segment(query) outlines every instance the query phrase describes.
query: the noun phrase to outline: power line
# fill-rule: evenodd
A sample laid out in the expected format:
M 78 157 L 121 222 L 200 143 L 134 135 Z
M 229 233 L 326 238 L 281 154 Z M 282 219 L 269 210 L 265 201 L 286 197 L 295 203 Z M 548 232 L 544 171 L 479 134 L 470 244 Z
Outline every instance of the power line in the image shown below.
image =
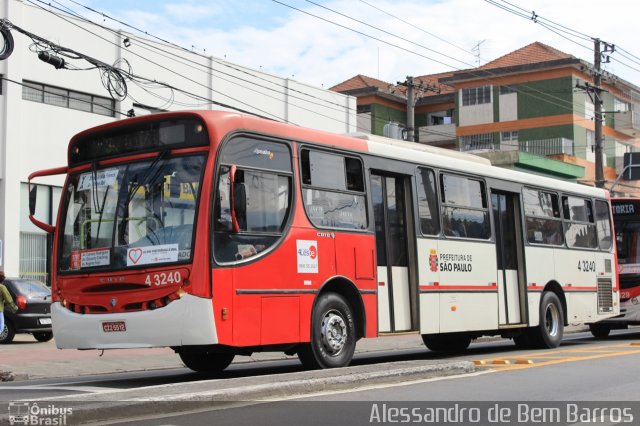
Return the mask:
M 473 56 L 477 56 L 474 53 L 447 40 L 438 36 L 438 35 L 431 33 L 416 25 L 412 24 L 412 23 L 386 11 L 364 0 L 358 0 L 361 2 L 372 8 L 377 10 L 414 28 L 424 33 L 456 48 L 460 50 Z
M 109 19 L 133 30 L 155 39 L 165 44 L 187 53 L 195 55 L 205 59 L 210 59 L 218 64 L 223 66 L 245 74 L 257 79 L 288 90 L 289 91 L 299 93 L 312 98 L 343 108 L 343 105 L 324 99 L 303 91 L 280 84 L 256 74 L 250 72 L 245 69 L 241 69 L 226 62 L 217 59 L 211 56 L 207 56 L 191 50 L 136 27 L 116 18 L 73 0 L 67 0 L 94 13 L 98 14 L 104 18 Z M 100 27 L 108 31 L 114 31 L 114 30 L 87 19 L 76 13 L 66 6 L 61 5 L 59 2 L 54 0 L 55 3 L 59 4 L 75 16 L 92 24 Z M 231 76 L 237 79 L 239 78 L 207 66 L 187 58 L 179 56 L 180 58 L 198 66 L 225 75 Z M 135 39 L 154 49 L 159 49 L 146 43 L 143 39 Z M 256 83 L 241 79 L 239 80 L 248 82 L 255 85 Z M 265 86 L 259 86 L 272 90 L 276 90 Z
M 473 68 L 474 64 L 470 64 L 458 59 L 430 48 L 421 44 L 412 41 L 406 38 L 397 35 L 373 25 L 369 24 L 340 12 L 310 0 L 305 0 L 309 3 L 343 17 L 349 19 L 353 21 L 367 26 L 383 33 L 399 39 L 429 51 L 469 66 Z
M 252 107 L 256 110 L 269 116 L 269 115 L 281 121 L 285 120 L 271 113 L 247 104 L 233 97 L 215 90 L 203 84 L 196 80 L 187 77 L 163 65 L 130 51 L 131 54 L 149 62 L 158 67 L 176 75 L 180 76 L 189 81 L 195 84 L 222 95 L 238 103 L 247 107 Z M 188 96 L 203 100 L 207 99 L 210 103 L 237 111 L 254 115 L 259 115 L 254 112 L 241 108 L 209 99 L 204 97 L 176 87 L 166 83 L 160 83 L 171 88 Z M 26 0 L 36 7 L 53 14 L 64 21 L 85 31 L 106 42 L 115 46 L 119 45 L 71 21 L 60 15 L 54 13 L 38 5 L 31 0 Z M 159 83 L 154 80 L 143 78 L 145 80 Z M 102 63 L 104 66 L 112 68 L 112 66 Z M 41 0 L 35 0 L 42 4 Z M 82 57 L 86 59 L 86 54 Z M 134 76 L 139 78 L 139 76 Z
M 488 3 L 508 12 L 539 24 L 544 28 L 573 43 L 592 52 L 592 46 L 587 46 L 569 38 L 572 37 L 587 41 L 592 41 L 597 38 L 551 20 L 544 18 L 533 11 L 529 11 L 506 0 L 484 0 Z M 630 60 L 640 66 L 640 58 L 623 49 L 616 45 L 616 50 L 628 53 L 622 56 Z M 614 57 L 613 60 L 634 71 L 640 72 L 640 69 L 634 67 Z M 500 3 L 508 5 L 506 6 Z
M 135 38 L 141 44 L 149 47 L 142 47 L 144 50 L 151 51 L 161 56 L 183 65 L 185 64 L 173 56 L 176 56 L 191 64 L 196 66 L 195 69 L 206 73 L 202 68 L 246 82 L 254 86 L 261 87 L 271 91 L 277 90 L 232 75 L 202 64 L 187 58 L 177 55 L 166 55 L 165 50 L 151 44 L 147 43 L 141 39 Z M 327 100 L 315 96 L 289 87 L 280 85 L 290 91 L 304 94 L 308 97 L 323 101 L 327 103 L 326 105 L 304 99 L 289 93 L 288 98 L 299 99 L 305 102 L 315 104 L 321 107 L 332 109 L 332 110 L 342 112 L 346 110 L 350 111 L 354 111 L 352 108 Z M 297 108 L 308 111 L 320 116 L 348 125 L 353 125 L 351 123 L 335 117 L 323 114 L 316 110 L 312 110 L 304 106 L 289 102 L 288 105 Z M 108 27 L 103 26 L 83 17 L 74 11 L 63 5 L 60 5 L 75 17 L 90 24 L 95 25 L 107 31 L 117 35 L 121 35 L 120 33 Z M 232 68 L 236 70 L 271 83 L 272 81 L 229 65 L 223 62 L 217 61 L 213 58 L 203 56 L 197 53 L 191 52 L 172 43 L 171 46 L 175 46 L 180 49 L 205 58 L 213 60 L 218 63 Z M 269 95 L 254 88 L 241 85 L 234 81 L 229 80 L 222 77 L 217 78 L 237 85 L 278 101 L 283 102 L 281 97 Z M 118 46 L 117 44 L 98 35 L 80 26 L 73 24 L 78 27 L 103 40 L 114 45 Z M 171 69 L 171 71 L 188 80 L 196 83 L 203 87 L 210 89 L 209 87 L 199 82 L 189 79 Z M 61 16 L 53 11 L 37 6 L 41 9 L 53 14 L 61 19 L 66 20 Z M 155 65 L 159 65 L 143 56 L 131 53 Z M 216 90 L 212 91 L 240 102 L 226 94 Z M 53 8 L 58 11 L 64 13 L 60 8 L 48 4 L 48 6 Z M 337 105 L 341 109 L 333 108 L 329 105 Z M 281 121 L 286 121 L 284 118 L 276 117 Z M 35 0 L 42 4 L 41 0 Z M 93 9 L 94 13 L 100 13 Z M 180 105 L 177 101 L 173 103 Z M 55 3 L 60 4 L 60 3 L 54 0 Z M 282 92 L 277 91 L 279 95 Z M 164 67 L 164 69 L 169 70 L 168 68 Z M 123 25 L 128 25 L 124 22 Z M 73 2 L 79 5 L 79 3 Z
M 575 105 L 568 101 L 564 99 L 555 97 L 555 99 L 562 102 L 566 103 L 567 105 L 571 105 L 571 109 L 573 112 L 573 108 L 575 107 Z M 158 37 L 152 36 L 164 42 L 170 43 L 170 44 L 175 46 L 175 44 L 168 42 L 165 40 Z M 545 94 L 545 92 L 540 91 L 537 89 L 533 88 L 530 90 L 535 91 L 536 91 L 542 94 Z M 548 99 L 538 98 L 546 102 L 553 103 L 551 100 Z M 130 27 L 132 27 L 127 24 L 121 21 L 116 20 L 116 21 L 128 26 Z M 76 4 L 80 5 L 81 4 L 74 0 L 69 0 Z M 100 13 L 100 12 L 93 10 L 95 9 L 87 8 L 90 10 L 94 11 L 94 13 Z M 187 49 L 176 46 L 179 48 L 183 50 L 188 51 Z M 342 111 L 344 107 L 342 105 L 338 105 L 341 107 L 341 111 Z M 143 30 L 141 30 L 134 27 L 131 28 L 135 28 L 139 32 Z M 102 16 L 108 16 L 103 13 L 102 12 Z M 145 34 L 149 34 L 148 32 L 144 31 Z M 450 66 L 451 67 L 455 69 L 457 69 L 456 67 Z M 94 22 L 90 21 L 88 21 L 92 23 Z M 560 105 L 556 104 L 554 104 L 558 106 Z M 331 117 L 329 117 L 333 119 L 335 118 Z M 110 18 L 110 17 L 108 18 L 113 19 L 115 18 Z M 41 0 L 37 0 L 35 1 L 39 1 Z M 338 120 L 336 121 L 340 121 L 342 120 Z M 195 53 L 198 55 L 200 54 Z M 184 58 L 187 60 L 189 59 Z M 328 21 L 331 22 L 333 21 Z M 269 95 L 264 95 L 267 96 Z
M 454 66 L 421 54 L 386 41 L 379 38 L 354 29 L 303 10 L 277 0 L 271 0 L 274 2 L 289 8 L 323 21 L 348 30 L 391 46 L 415 55 L 441 64 L 457 71 L 466 71 L 471 75 L 485 81 L 489 81 L 490 77 L 497 75 L 490 70 L 482 70 L 482 72 L 472 70 L 462 70 Z M 563 104 L 568 111 L 573 111 L 575 107 L 580 106 L 575 103 L 561 98 L 551 96 L 550 97 Z M 552 100 L 538 97 L 538 99 L 556 106 L 563 107 L 562 105 L 553 102 Z M 543 95 L 546 93 L 532 87 L 521 84 L 519 86 L 524 86 Z

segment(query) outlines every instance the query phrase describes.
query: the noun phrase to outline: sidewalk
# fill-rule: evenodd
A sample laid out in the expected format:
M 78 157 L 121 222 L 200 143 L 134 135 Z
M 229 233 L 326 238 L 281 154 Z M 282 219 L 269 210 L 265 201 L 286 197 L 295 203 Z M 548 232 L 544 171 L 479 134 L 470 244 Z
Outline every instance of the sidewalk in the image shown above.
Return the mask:
M 14 380 L 77 376 L 88 375 L 176 368 L 185 368 L 179 357 L 171 348 L 125 349 L 99 351 L 95 350 L 58 350 L 54 341 L 39 343 L 29 334 L 16 335 L 13 343 L 6 345 L 0 345 L 0 381 L 2 381 L 2 371 L 7 377 L 12 375 Z M 371 339 L 362 339 L 357 343 L 356 353 L 398 349 L 425 348 L 419 334 L 407 334 Z M 236 356 L 234 363 L 281 359 L 297 359 L 296 356 L 287 356 L 280 352 L 255 353 L 251 356 Z
M 57 349 L 54 341 L 39 343 L 30 334 L 18 334 L 12 344 L 0 345 L 0 380 L 22 380 L 59 377 L 68 377 L 97 374 L 102 374 L 177 368 L 184 368 L 179 356 L 169 348 L 127 349 L 107 350 L 103 351 L 93 350 L 84 351 L 67 349 L 63 350 Z M 355 353 L 362 353 L 402 349 L 412 349 L 421 348 L 427 350 L 423 343 L 420 335 L 414 333 L 359 340 Z M 258 352 L 250 356 L 236 356 L 234 363 L 284 359 L 297 359 L 297 356 L 287 356 L 280 352 Z M 564 334 L 587 331 L 585 326 L 567 326 Z M 481 342 L 495 338 L 480 338 Z

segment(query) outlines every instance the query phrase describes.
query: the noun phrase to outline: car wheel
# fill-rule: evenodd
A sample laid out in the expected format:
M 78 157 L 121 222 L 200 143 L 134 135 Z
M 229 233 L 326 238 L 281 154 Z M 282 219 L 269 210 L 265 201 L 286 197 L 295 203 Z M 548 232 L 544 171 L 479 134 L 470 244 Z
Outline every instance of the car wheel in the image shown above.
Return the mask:
M 35 339 L 39 342 L 45 342 L 50 341 L 53 337 L 53 333 L 51 332 L 34 332 L 33 335 Z
M 0 344 L 8 344 L 12 342 L 14 338 L 15 334 L 15 329 L 11 322 L 7 321 L 5 321 L 5 325 L 4 329 L 0 333 Z

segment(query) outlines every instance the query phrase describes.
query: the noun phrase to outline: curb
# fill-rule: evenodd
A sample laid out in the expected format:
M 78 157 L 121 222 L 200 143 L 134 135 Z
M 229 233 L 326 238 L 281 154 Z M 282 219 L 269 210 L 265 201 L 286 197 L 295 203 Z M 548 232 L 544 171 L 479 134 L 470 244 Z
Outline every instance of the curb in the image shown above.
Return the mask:
M 470 373 L 477 371 L 475 365 L 468 361 L 445 362 L 405 361 L 401 362 L 352 367 L 330 370 L 320 370 L 264 376 L 257 378 L 234 379 L 236 386 L 219 379 L 196 382 L 146 387 L 144 391 L 147 396 L 140 398 L 140 389 L 48 399 L 42 401 L 62 407 L 66 405 L 73 408 L 73 414 L 66 419 L 68 424 L 79 424 L 127 419 L 150 415 L 171 414 L 188 411 L 229 407 L 243 403 L 296 397 L 318 392 L 350 390 L 385 384 L 390 384 Z

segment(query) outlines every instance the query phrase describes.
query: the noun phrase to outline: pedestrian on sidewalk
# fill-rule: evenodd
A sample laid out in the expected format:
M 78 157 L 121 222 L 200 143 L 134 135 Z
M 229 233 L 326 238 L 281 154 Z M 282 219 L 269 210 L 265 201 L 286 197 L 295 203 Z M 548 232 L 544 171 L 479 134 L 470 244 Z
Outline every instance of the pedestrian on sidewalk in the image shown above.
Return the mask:
M 4 271 L 0 271 L 0 335 L 4 330 L 5 326 L 4 321 L 4 306 L 6 302 L 8 304 L 8 308 L 13 312 L 17 311 L 18 309 L 17 305 L 14 302 L 7 288 L 3 283 L 5 279 Z

